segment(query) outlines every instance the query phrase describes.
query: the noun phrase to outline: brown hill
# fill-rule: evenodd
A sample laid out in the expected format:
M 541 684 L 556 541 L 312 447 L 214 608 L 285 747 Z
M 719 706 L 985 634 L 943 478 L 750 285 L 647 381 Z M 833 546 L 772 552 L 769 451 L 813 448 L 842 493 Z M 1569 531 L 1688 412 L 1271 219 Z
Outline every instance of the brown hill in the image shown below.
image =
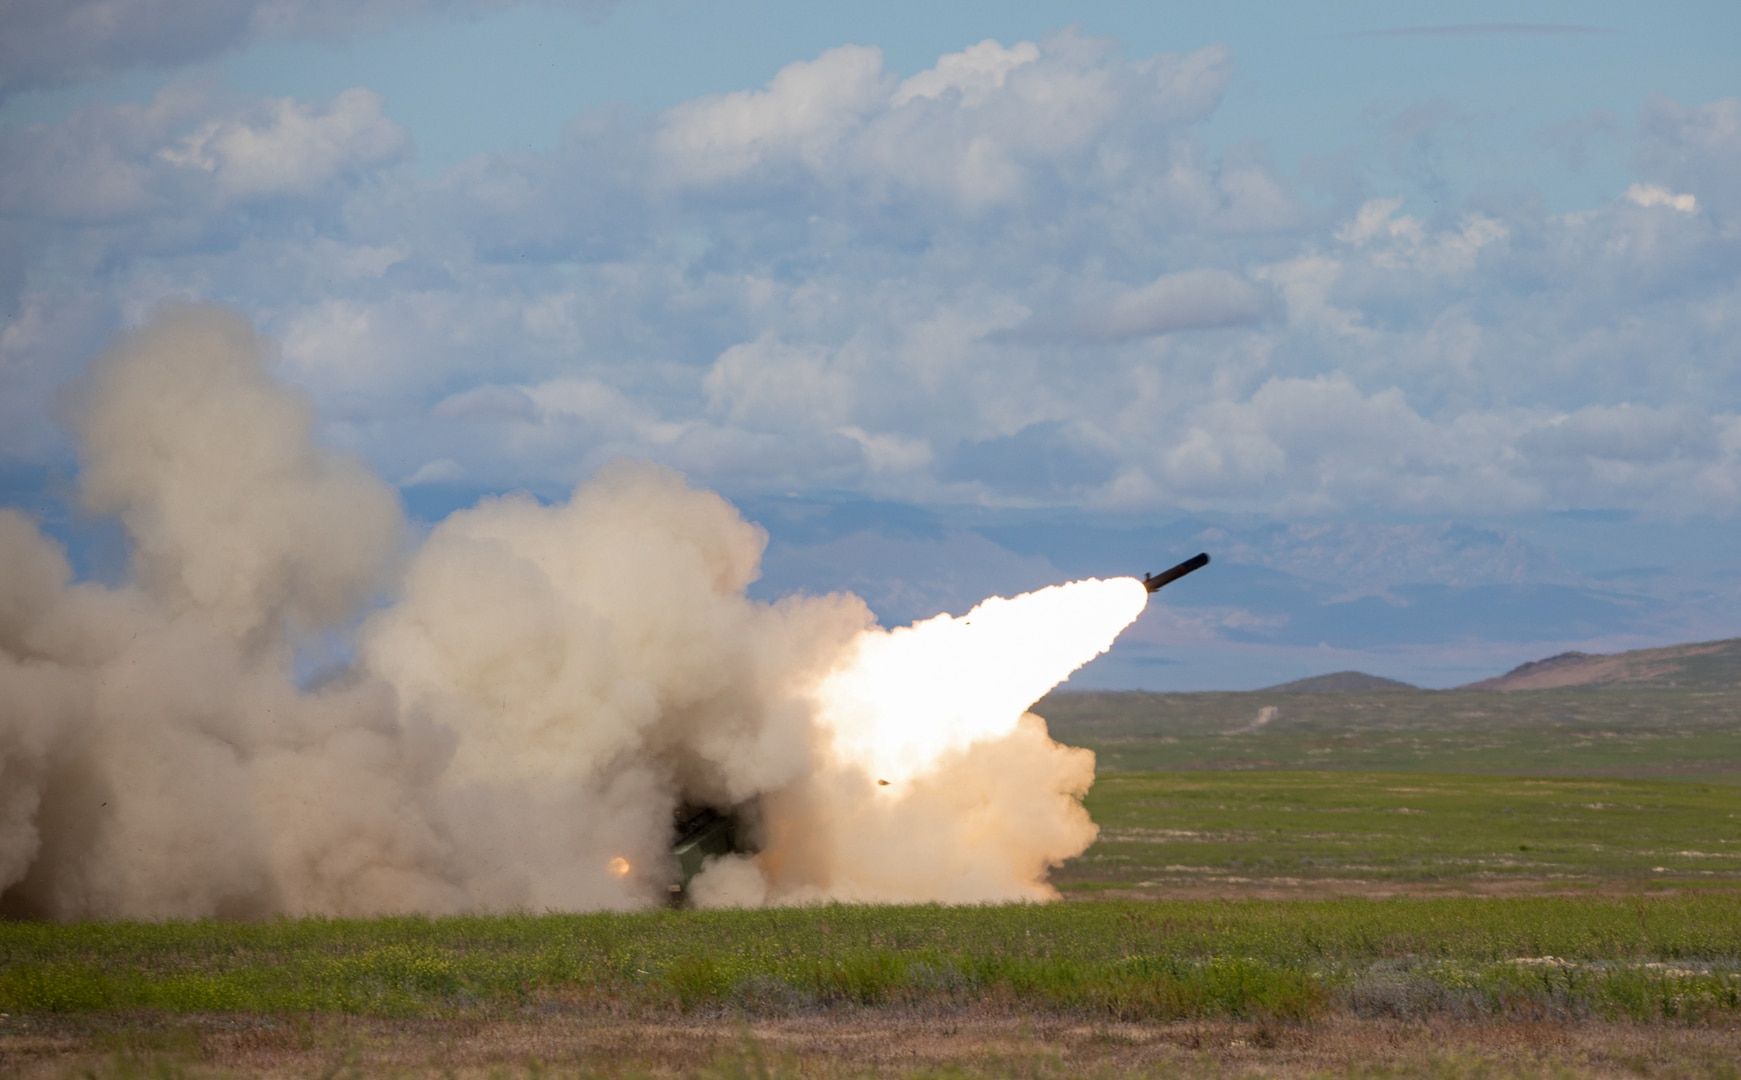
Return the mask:
M 1521 665 L 1504 675 L 1469 684 L 1459 689 L 1508 691 L 1611 686 L 1698 689 L 1721 689 L 1741 687 L 1741 638 L 1611 654 L 1565 653 Z
M 1398 690 L 1412 690 L 1417 688 L 1404 682 L 1355 671 L 1345 671 L 1302 679 L 1266 688 L 1267 692 L 1297 693 L 1302 692 L 1329 693 Z

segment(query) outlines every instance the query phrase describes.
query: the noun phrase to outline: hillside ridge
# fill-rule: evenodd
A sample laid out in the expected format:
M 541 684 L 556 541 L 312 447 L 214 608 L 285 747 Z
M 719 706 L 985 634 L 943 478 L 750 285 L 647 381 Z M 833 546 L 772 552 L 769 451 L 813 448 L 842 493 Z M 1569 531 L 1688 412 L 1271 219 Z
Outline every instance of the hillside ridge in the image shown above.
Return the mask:
M 1300 679 L 1264 688 L 1262 692 L 1303 693 L 1376 692 L 1392 690 L 1414 690 L 1419 688 L 1405 682 L 1351 670 Z
M 1567 652 L 1522 664 L 1506 674 L 1460 686 L 1456 689 L 1511 691 L 1613 686 L 1703 689 L 1741 688 L 1741 637 L 1608 654 Z

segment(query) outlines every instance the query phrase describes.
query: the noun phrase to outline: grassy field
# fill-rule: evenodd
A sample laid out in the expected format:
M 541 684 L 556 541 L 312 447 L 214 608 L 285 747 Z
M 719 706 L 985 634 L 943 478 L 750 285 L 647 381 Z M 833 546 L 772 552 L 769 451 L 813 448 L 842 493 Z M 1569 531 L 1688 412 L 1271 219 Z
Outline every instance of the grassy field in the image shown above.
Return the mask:
M 1101 773 L 1087 801 L 1103 837 L 1053 878 L 1075 904 L 992 907 L 833 907 L 756 911 L 54 926 L 0 922 L 0 1077 L 367 1076 L 1057 1077 L 1102 1076 L 1741 1076 L 1741 691 L 1670 689 L 1349 694 L 1057 695 L 1037 707 L 1059 738 L 1097 750 Z
M 1116 889 L 1184 896 L 1209 891 L 1219 895 L 1265 894 L 1599 891 L 1730 887 L 1741 882 L 1741 789 L 1721 784 L 1663 781 L 1457 776 L 1432 773 L 1249 772 L 1107 773 L 1099 777 L 1086 802 L 1103 831 L 1097 844 L 1053 878 L 1072 897 Z
M 1058 740 L 1096 750 L 1100 772 L 1278 769 L 1694 779 L 1741 785 L 1741 691 L 1609 688 L 1502 693 L 1479 691 L 1393 691 L 1358 693 L 1054 693 L 1035 707 Z
M 1062 1076 L 1267 1074 L 1425 1076 L 1565 1074 L 1577 1061 L 1630 1075 L 1725 1076 L 1741 1047 L 1741 892 L 1649 897 L 1106 903 L 1000 907 L 827 907 L 786 910 L 214 924 L 0 925 L 0 1073 L 25 1076 L 364 1075 Z
M 1421 899 L 1397 902 L 1346 899 L 1291 903 L 1178 901 L 976 907 L 831 906 L 780 910 L 399 919 L 160 924 L 0 925 L 0 1012 L 26 1014 L 150 1009 L 171 1012 L 329 1012 L 398 1017 L 501 1012 L 543 1002 L 602 1003 L 630 1012 L 739 1011 L 754 1014 L 869 1006 L 940 1008 L 1015 1002 L 1043 1011 L 1122 1020 L 1256 1017 L 1301 1022 L 1339 1005 L 1353 1010 L 1574 1015 L 1637 1020 L 1700 1019 L 1741 1013 L 1741 892 L 1622 898 Z

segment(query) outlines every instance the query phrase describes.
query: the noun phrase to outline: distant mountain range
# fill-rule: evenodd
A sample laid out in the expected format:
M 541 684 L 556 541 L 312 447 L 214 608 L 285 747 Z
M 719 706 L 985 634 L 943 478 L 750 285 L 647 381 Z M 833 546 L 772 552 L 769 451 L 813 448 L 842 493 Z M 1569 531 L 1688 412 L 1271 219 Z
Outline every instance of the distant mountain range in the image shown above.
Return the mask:
M 1741 688 L 1741 638 L 1608 654 L 1565 653 L 1521 665 L 1505 675 L 1470 684 L 1462 689 L 1498 690 L 1503 691 L 1612 686 L 1699 689 Z
M 1336 693 L 1411 690 L 1419 689 L 1408 683 L 1355 671 L 1344 671 L 1297 680 L 1266 688 L 1270 692 L 1303 693 Z
M 1567 652 L 1521 665 L 1504 675 L 1475 682 L 1455 689 L 1508 691 L 1611 687 L 1700 689 L 1705 690 L 1741 688 L 1741 638 L 1607 654 Z M 1354 671 L 1346 671 L 1294 681 L 1266 688 L 1274 692 L 1367 692 L 1414 689 L 1410 684 Z

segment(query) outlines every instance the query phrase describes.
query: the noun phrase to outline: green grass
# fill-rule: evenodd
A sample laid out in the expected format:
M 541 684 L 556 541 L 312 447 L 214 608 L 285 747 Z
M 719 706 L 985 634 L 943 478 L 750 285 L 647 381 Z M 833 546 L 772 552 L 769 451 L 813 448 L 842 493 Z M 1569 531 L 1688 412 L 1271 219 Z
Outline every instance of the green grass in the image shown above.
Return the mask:
M 1261 902 L 1171 902 L 961 907 L 819 907 L 785 910 L 228 923 L 0 924 L 0 1012 L 25 1013 L 147 1009 L 171 1012 L 330 1012 L 388 1016 L 499 1014 L 546 1000 L 611 1010 L 788 1012 L 822 1007 L 999 1005 L 1133 1020 L 1225 1016 L 1303 1020 L 1334 1006 L 1399 1015 L 1408 1011 L 1541 1012 L 1639 1019 L 1698 1019 L 1741 1012 L 1741 893 L 1663 897 Z
M 1318 896 L 1378 886 L 1398 899 L 1170 900 L 954 908 L 837 906 L 755 911 L 199 923 L 50 925 L 0 922 L 0 1011 L 16 1015 L 337 1014 L 372 1017 L 523 1016 L 552 1007 L 613 1015 L 709 1013 L 782 1016 L 812 1010 L 989 1008 L 1119 1019 L 1219 1018 L 1299 1021 L 1337 1010 L 1363 1016 L 1591 1017 L 1681 1024 L 1741 1015 L 1741 693 L 1611 690 L 1527 693 L 1058 695 L 1039 706 L 1059 738 L 1096 749 L 1101 773 L 1087 801 L 1103 839 L 1053 877 L 1072 897 L 1283 887 Z M 1480 897 L 1469 892 L 1540 892 L 1545 888 L 1574 895 Z M 1250 727 L 1265 705 L 1277 710 L 1265 726 Z
M 1035 706 L 1058 740 L 1095 750 L 1100 772 L 1274 769 L 1658 778 L 1741 784 L 1741 690 L 1584 689 L 1501 693 L 1486 691 L 1393 691 L 1354 693 L 1054 693 Z M 1275 710 L 1266 724 L 1253 726 L 1265 708 Z
M 1102 830 L 1100 841 L 1053 877 L 1066 890 L 1276 882 L 1371 882 L 1450 889 L 1514 881 L 1568 887 L 1653 887 L 1741 884 L 1741 789 L 1726 785 L 1660 781 L 1368 773 L 1254 771 L 1230 773 L 1112 773 L 1099 776 L 1086 803 Z

